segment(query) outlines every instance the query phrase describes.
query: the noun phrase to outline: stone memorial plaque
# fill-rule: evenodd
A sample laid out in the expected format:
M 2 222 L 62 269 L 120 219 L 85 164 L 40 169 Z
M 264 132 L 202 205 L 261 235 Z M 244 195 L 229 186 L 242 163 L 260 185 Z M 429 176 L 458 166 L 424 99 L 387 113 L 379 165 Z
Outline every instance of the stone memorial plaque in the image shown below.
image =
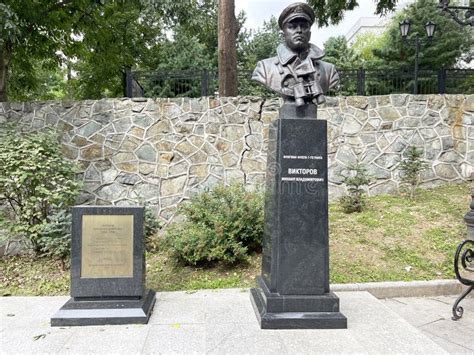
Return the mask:
M 81 277 L 88 278 L 133 277 L 133 215 L 84 215 L 82 219 L 82 236 Z
M 51 319 L 51 326 L 71 326 L 117 324 L 147 324 L 155 302 L 155 291 L 145 289 L 145 258 L 143 229 L 144 223 L 144 207 L 86 206 L 77 206 L 72 208 L 71 286 L 71 298 Z

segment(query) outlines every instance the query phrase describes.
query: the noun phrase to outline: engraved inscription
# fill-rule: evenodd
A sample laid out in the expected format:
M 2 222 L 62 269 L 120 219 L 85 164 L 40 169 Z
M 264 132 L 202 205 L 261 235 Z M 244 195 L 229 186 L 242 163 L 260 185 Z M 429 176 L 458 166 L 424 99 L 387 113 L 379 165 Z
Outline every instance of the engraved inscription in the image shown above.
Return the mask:
M 110 278 L 133 277 L 133 215 L 84 215 L 82 218 L 82 243 L 81 278 Z
M 316 161 L 322 161 L 323 157 L 319 155 L 283 155 L 283 159 L 290 162 L 295 162 L 296 166 L 292 166 L 287 168 L 288 169 L 283 170 L 284 176 L 281 177 L 281 181 L 313 182 L 324 182 L 324 178 L 319 175 L 319 170 L 315 166 L 319 163 Z M 306 165 L 306 167 L 301 167 L 301 165 Z

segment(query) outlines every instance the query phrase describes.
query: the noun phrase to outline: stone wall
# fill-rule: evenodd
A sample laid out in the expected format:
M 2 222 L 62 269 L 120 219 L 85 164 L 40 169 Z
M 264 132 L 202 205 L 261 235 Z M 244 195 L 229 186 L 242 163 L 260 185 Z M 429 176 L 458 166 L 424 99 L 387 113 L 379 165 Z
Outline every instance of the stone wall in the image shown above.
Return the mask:
M 141 201 L 148 201 L 165 221 L 172 219 L 178 204 L 195 192 L 217 184 L 237 181 L 253 187 L 263 184 L 265 176 L 266 150 L 269 123 L 276 118 L 281 101 L 247 97 L 213 99 L 208 97 L 197 99 L 107 99 L 96 101 L 66 102 L 0 103 L 0 127 L 6 127 L 8 123 L 26 131 L 52 129 L 58 132 L 62 140 L 64 154 L 80 166 L 80 177 L 84 182 L 84 190 L 78 203 L 95 204 L 133 205 Z M 474 174 L 474 96 L 451 95 L 439 96 L 390 95 L 373 97 L 347 97 L 329 98 L 326 105 L 318 109 L 318 118 L 328 120 L 330 198 L 336 198 L 345 192 L 342 175 L 347 174 L 347 167 L 359 160 L 366 165 L 374 180 L 368 190 L 369 194 L 385 193 L 397 190 L 399 186 L 398 164 L 406 148 L 411 145 L 421 148 L 430 166 L 423 174 L 422 185 L 431 186 L 446 182 L 456 182 L 472 179 Z

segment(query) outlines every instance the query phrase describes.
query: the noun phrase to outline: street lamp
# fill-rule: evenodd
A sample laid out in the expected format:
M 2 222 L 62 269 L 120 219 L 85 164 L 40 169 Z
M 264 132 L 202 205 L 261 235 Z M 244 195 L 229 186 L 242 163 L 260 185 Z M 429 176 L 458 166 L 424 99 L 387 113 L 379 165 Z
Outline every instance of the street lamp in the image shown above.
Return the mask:
M 449 6 L 450 0 L 439 0 L 439 4 L 438 6 L 441 10 L 446 12 L 459 24 L 463 26 L 474 26 L 474 7 L 468 6 Z M 460 15 L 464 12 L 464 21 L 460 19 Z
M 418 75 L 419 53 L 420 45 L 424 43 L 430 43 L 433 37 L 436 28 L 436 24 L 430 21 L 425 24 L 425 29 L 428 38 L 427 41 L 423 39 L 419 38 L 418 33 L 415 33 L 415 38 L 413 39 L 413 43 L 415 46 L 415 61 L 414 82 L 414 94 L 416 95 L 418 92 Z M 405 19 L 399 23 L 400 33 L 403 41 L 408 41 L 407 37 L 409 33 L 411 24 L 408 19 Z

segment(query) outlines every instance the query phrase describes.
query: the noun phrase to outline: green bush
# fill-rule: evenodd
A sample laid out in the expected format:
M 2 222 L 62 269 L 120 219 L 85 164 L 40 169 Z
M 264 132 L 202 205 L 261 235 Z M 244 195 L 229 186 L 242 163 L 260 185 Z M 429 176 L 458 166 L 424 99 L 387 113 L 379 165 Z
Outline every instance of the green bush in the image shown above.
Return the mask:
M 347 213 L 362 212 L 366 205 L 365 198 L 365 192 L 363 186 L 369 185 L 371 181 L 371 178 L 367 171 L 366 167 L 360 164 L 353 165 L 349 167 L 350 172 L 348 176 L 344 176 L 344 180 L 343 180 L 346 185 L 348 190 L 348 194 L 340 198 L 340 202 L 344 212 Z
M 144 226 L 145 246 L 147 251 L 155 251 L 158 246 L 158 241 L 157 234 L 162 226 L 159 220 L 158 220 L 154 211 L 150 206 L 145 203 L 144 208 L 145 206 L 144 217 Z
M 60 210 L 47 217 L 47 221 L 43 225 L 38 242 L 40 245 L 43 256 L 51 257 L 60 260 L 64 271 L 65 267 L 65 262 L 70 255 L 71 245 L 71 233 L 72 217 L 68 210 Z
M 54 213 L 66 208 L 72 204 L 80 189 L 80 184 L 76 181 L 74 165 L 63 158 L 59 141 L 49 133 L 29 133 L 22 135 L 11 132 L 0 140 L 0 194 L 1 202 L 6 202 L 12 219 L 6 219 L 6 227 L 12 235 L 23 236 L 31 242 L 32 249 L 37 256 L 41 253 L 43 247 L 40 240 L 49 216 Z
M 234 263 L 245 260 L 250 253 L 261 249 L 263 233 L 263 194 L 256 192 L 247 192 L 243 186 L 235 184 L 227 187 L 220 185 L 215 187 L 211 190 L 194 195 L 189 202 L 180 207 L 179 212 L 186 217 L 184 222 L 174 224 L 169 227 L 165 235 L 165 246 L 169 249 L 176 260 L 193 265 L 216 262 Z

